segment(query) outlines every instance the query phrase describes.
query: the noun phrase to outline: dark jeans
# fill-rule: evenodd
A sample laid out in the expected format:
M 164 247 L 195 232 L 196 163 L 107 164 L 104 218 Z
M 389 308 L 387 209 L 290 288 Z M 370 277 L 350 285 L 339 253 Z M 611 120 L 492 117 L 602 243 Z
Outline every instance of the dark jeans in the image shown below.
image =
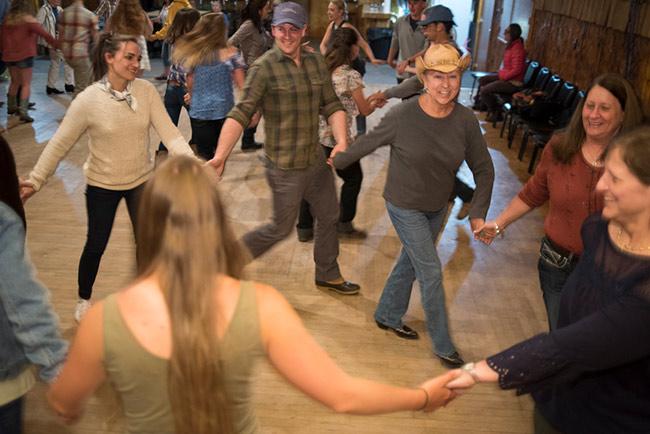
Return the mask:
M 356 214 L 357 202 L 363 178 L 363 172 L 359 160 L 346 168 L 341 170 L 337 168 L 336 173 L 344 182 L 341 189 L 339 213 L 339 222 L 346 223 L 352 221 Z M 310 211 L 310 207 L 308 201 L 302 200 L 297 227 L 301 229 L 311 229 L 313 226 L 313 217 Z M 329 158 L 333 148 L 322 145 L 326 158 Z
M 351 66 L 355 70 L 360 73 L 362 77 L 364 76 L 366 71 L 365 66 L 365 60 L 361 59 L 360 57 L 356 57 L 352 62 Z M 366 117 L 362 115 L 358 115 L 356 118 L 357 131 L 357 135 L 361 135 L 365 134 L 366 130 Z
M 314 245 L 314 259 L 316 266 L 315 279 L 323 281 L 333 281 L 342 277 L 337 260 L 339 248 L 336 226 L 338 218 L 338 208 L 334 180 L 331 170 L 323 158 L 308 168 L 288 170 L 279 169 L 267 160 L 266 165 L 266 177 L 272 192 L 273 213 L 271 222 L 259 227 L 244 235 L 243 242 L 255 259 L 291 233 L 303 198 L 309 203 L 316 219 Z
M 510 82 L 499 80 L 498 75 L 495 74 L 482 77 L 479 81 L 479 87 L 477 95 L 478 101 L 486 105 L 488 112 L 494 112 L 499 108 L 496 96 L 498 94 L 505 94 L 510 95 L 520 90 L 520 87 L 516 86 Z
M 205 120 L 190 118 L 191 123 L 192 135 L 191 143 L 196 144 L 198 156 L 208 161 L 214 157 L 220 133 L 225 120 L 226 119 L 210 120 Z
M 184 103 L 183 98 L 186 92 L 185 88 L 183 86 L 179 86 L 168 84 L 164 96 L 164 104 L 168 114 L 174 124 L 178 126 L 181 111 L 184 106 L 187 110 L 187 106 Z M 166 148 L 161 142 L 159 146 L 159 150 L 166 150 Z
M 22 420 L 23 404 L 24 398 L 21 397 L 4 405 L 0 406 L 0 434 L 20 434 L 23 432 L 22 427 Z
M 137 210 L 139 198 L 143 185 L 128 190 L 110 190 L 88 185 L 86 189 L 86 203 L 88 222 L 87 239 L 80 260 L 78 273 L 79 297 L 86 300 L 91 298 L 92 291 L 102 256 L 108 243 L 117 209 L 121 198 L 125 199 L 129 215 L 135 232 L 137 221 Z
M 551 331 L 557 328 L 562 292 L 564 285 L 575 268 L 577 264 L 577 260 L 568 261 L 566 264 L 559 264 L 552 260 L 542 253 L 540 253 L 540 258 L 538 262 L 538 266 L 540 285 L 547 313 L 549 328 Z
M 462 181 L 457 177 L 454 179 L 454 184 L 451 196 L 450 197 L 450 202 L 454 200 L 458 196 L 464 203 L 469 203 L 472 201 L 474 190 Z
M 254 127 L 244 129 L 242 137 L 242 148 L 252 147 L 255 146 L 255 134 L 257 129 L 257 125 Z

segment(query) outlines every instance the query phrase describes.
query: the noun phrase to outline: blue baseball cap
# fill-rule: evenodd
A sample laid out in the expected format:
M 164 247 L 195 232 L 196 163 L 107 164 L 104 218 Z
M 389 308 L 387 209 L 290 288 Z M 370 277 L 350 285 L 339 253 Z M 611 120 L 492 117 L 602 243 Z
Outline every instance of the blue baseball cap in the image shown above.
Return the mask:
M 307 16 L 305 10 L 301 5 L 294 2 L 283 2 L 274 7 L 272 23 L 274 26 L 286 23 L 292 24 L 298 28 L 304 28 L 307 22 Z
M 417 23 L 421 26 L 425 26 L 435 22 L 451 22 L 455 26 L 456 24 L 453 20 L 453 14 L 450 9 L 441 5 L 437 5 L 426 9 L 423 14 L 425 18 Z

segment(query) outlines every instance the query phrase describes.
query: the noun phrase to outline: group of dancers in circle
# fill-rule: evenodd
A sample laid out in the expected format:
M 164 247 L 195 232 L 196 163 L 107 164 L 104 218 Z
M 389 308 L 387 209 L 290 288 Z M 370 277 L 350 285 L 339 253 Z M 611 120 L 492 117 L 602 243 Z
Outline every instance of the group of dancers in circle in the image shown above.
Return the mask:
M 536 433 L 647 432 L 650 428 L 650 225 L 650 128 L 640 126 L 644 117 L 632 85 L 615 73 L 596 78 L 566 129 L 548 142 L 535 174 L 496 219 L 486 221 L 495 173 L 475 112 L 457 102 L 462 75 L 470 60 L 449 43 L 432 43 L 412 66 L 423 92 L 391 108 L 373 130 L 356 137 L 354 117 L 370 114 L 383 98 L 365 98 L 362 77 L 352 66 L 362 45 L 356 29 L 338 25 L 323 56 L 303 46 L 308 16 L 298 3 L 286 2 L 275 5 L 271 26 L 274 46 L 250 60 L 227 43 L 225 19 L 221 13 L 196 14 L 181 8 L 177 15 L 196 22 L 175 33 L 168 93 L 184 87 L 183 104 L 189 103 L 193 131 L 198 128 L 197 156 L 171 120 L 155 86 L 139 77 L 142 51 L 137 37 L 110 32 L 100 35 L 93 56 L 94 82 L 75 97 L 58 129 L 25 180 L 19 180 L 12 152 L 4 138 L 0 140 L 0 334 L 2 338 L 0 392 L 1 432 L 21 432 L 24 395 L 34 381 L 29 365 L 37 365 L 40 378 L 49 383 L 49 404 L 67 423 L 79 419 L 89 395 L 108 380 L 123 400 L 128 432 L 188 433 L 257 432 L 259 428 L 251 401 L 254 360 L 264 356 L 294 387 L 337 412 L 363 414 L 439 409 L 481 381 L 534 396 Z M 358 295 L 361 286 L 344 279 L 338 265 L 338 233 L 350 234 L 362 174 L 359 160 L 383 145 L 392 148 L 383 198 L 402 247 L 375 311 L 376 326 L 406 339 L 418 339 L 418 332 L 402 322 L 417 280 L 433 352 L 450 371 L 412 388 L 392 386 L 349 375 L 332 360 L 303 325 L 295 310 L 275 287 L 242 279 L 245 265 L 291 233 L 299 213 L 303 223 L 313 215 L 315 285 L 345 295 Z M 540 280 L 551 329 L 480 361 L 465 363 L 450 336 L 436 239 L 443 226 L 458 167 L 466 160 L 477 184 L 468 212 L 474 237 L 487 245 L 532 209 L 549 202 L 539 260 Z M 88 137 L 89 154 L 85 164 L 88 234 L 79 265 L 79 298 L 75 314 L 80 323 L 71 347 L 60 336 L 56 317 L 26 255 L 24 201 L 40 190 L 84 132 Z M 216 184 L 225 172 L 227 159 L 242 134 L 250 134 L 261 114 L 265 118 L 264 169 L 272 193 L 272 220 L 236 240 Z M 137 244 L 137 277 L 128 286 L 91 306 L 89 299 L 120 200 L 125 199 Z M 158 168 L 149 133 L 152 126 L 170 155 Z M 269 1 L 252 1 L 250 32 L 260 31 L 255 22 L 270 11 Z M 338 204 L 331 166 L 349 185 Z M 448 32 L 446 22 L 430 21 L 428 31 Z M 231 77 L 243 87 L 240 99 L 234 102 Z

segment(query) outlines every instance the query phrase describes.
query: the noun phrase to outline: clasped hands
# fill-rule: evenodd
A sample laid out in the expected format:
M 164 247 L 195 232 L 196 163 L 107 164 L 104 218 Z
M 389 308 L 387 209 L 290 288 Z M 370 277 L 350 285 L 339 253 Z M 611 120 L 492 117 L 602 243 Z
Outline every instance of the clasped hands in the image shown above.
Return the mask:
M 424 412 L 431 412 L 441 407 L 445 407 L 453 400 L 467 391 L 477 383 L 470 373 L 461 369 L 456 369 L 426 381 L 418 387 L 426 392 L 428 399 L 425 406 L 420 410 Z
M 493 221 L 488 221 L 476 227 L 472 227 L 474 235 L 474 239 L 482 242 L 487 245 L 490 245 L 498 235 L 502 235 L 503 231 L 502 227 L 500 228 L 496 221 L 492 220 Z

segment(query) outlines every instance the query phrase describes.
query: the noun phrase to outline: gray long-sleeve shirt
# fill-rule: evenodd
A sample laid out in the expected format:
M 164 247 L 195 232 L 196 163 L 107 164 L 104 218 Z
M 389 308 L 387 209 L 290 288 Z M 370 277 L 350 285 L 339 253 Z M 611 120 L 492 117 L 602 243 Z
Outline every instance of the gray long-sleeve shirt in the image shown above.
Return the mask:
M 387 99 L 394 98 L 407 98 L 420 93 L 424 87 L 423 83 L 419 79 L 417 76 L 412 76 L 401 83 L 395 86 L 393 86 L 383 91 Z
M 426 114 L 419 105 L 419 98 L 413 98 L 391 109 L 381 121 L 377 127 L 365 135 L 359 136 L 346 152 L 337 154 L 334 161 L 335 168 L 344 168 L 381 146 L 390 145 L 391 149 L 387 178 L 383 196 L 386 200 L 399 207 L 424 211 L 437 211 L 446 206 L 453 188 L 455 176 L 462 162 L 466 161 L 474 177 L 476 188 L 470 208 L 470 218 L 485 218 L 489 207 L 494 179 L 494 167 L 478 122 L 472 111 L 457 103 L 450 114 L 443 118 L 434 118 Z

